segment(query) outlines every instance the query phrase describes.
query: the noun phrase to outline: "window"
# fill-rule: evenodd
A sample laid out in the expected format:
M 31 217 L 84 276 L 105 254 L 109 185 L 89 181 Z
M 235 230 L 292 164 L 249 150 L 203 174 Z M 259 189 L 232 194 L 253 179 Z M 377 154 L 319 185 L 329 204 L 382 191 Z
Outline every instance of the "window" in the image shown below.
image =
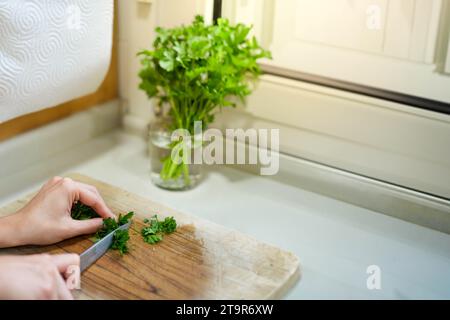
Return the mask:
M 254 34 L 272 51 L 275 59 L 265 62 L 266 73 L 254 95 L 249 99 L 247 108 L 237 112 L 228 112 L 222 118 L 221 127 L 243 126 L 277 127 L 281 129 L 281 152 L 445 198 L 450 198 L 450 77 L 449 71 L 450 1 L 446 0 L 228 0 L 222 2 L 222 15 L 234 21 L 254 24 Z
M 437 101 L 441 112 L 446 109 L 441 106 L 450 104 L 450 76 L 447 58 L 450 34 L 450 6 L 447 0 L 362 0 L 355 1 L 341 0 L 299 0 L 265 1 L 265 7 L 260 5 L 260 1 L 235 1 L 234 7 L 229 2 L 225 11 L 236 20 L 255 24 L 255 33 L 273 52 L 275 60 L 269 62 L 271 73 L 277 67 L 369 87 L 386 90 L 430 100 Z

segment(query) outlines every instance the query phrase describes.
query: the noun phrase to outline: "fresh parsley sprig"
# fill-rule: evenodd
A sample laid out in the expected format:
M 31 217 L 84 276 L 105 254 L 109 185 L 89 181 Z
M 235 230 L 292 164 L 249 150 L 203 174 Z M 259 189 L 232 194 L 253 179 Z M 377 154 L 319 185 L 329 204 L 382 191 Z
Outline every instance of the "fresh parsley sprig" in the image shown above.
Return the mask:
M 95 240 L 99 240 L 107 235 L 121 226 L 126 224 L 133 218 L 134 214 L 132 211 L 124 215 L 120 214 L 117 220 L 110 218 L 104 219 L 102 228 L 98 230 L 95 236 Z M 73 204 L 71 211 L 71 217 L 76 220 L 86 220 L 99 217 L 95 210 L 88 206 L 81 203 L 81 202 L 77 202 Z M 111 249 L 118 250 L 121 255 L 126 254 L 129 250 L 127 245 L 129 238 L 129 230 L 117 230 L 114 234 Z
M 111 244 L 111 249 L 120 251 L 119 252 L 121 256 L 122 255 L 126 253 L 128 253 L 129 249 L 127 244 L 129 239 L 130 239 L 129 232 L 128 230 L 117 230 L 114 234 L 113 239 L 112 246 Z
M 125 215 L 119 214 L 117 221 L 112 218 L 108 218 L 103 220 L 103 226 L 96 234 L 96 239 L 100 240 L 111 232 L 117 229 L 121 226 L 124 225 L 130 221 L 134 215 L 134 212 L 130 212 Z M 127 243 L 129 239 L 129 230 L 118 230 L 114 233 L 113 242 L 110 249 L 118 250 L 121 255 L 128 252 L 128 248 Z
M 163 239 L 163 235 L 173 233 L 176 229 L 177 226 L 176 221 L 173 217 L 166 217 L 163 221 L 158 220 L 157 214 L 148 219 L 144 219 L 144 223 L 149 225 L 141 229 L 141 234 L 145 242 L 151 244 L 155 244 L 159 242 Z

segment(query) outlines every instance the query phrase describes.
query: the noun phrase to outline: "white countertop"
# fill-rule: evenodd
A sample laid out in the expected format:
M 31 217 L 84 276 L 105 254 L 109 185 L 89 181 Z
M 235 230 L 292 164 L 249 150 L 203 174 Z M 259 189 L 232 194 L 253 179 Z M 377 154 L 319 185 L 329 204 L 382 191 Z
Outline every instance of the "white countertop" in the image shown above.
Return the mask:
M 35 189 L 49 177 L 70 172 L 78 172 L 121 187 L 135 193 L 187 213 L 201 217 L 249 235 L 260 240 L 293 252 L 299 257 L 302 267 L 303 278 L 286 297 L 296 299 L 348 299 L 385 298 L 389 299 L 442 298 L 450 299 L 450 235 L 444 234 L 323 196 L 289 185 L 229 168 L 206 168 L 204 181 L 195 189 L 184 192 L 169 192 L 155 187 L 149 180 L 149 161 L 146 155 L 146 143 L 139 138 L 116 131 L 79 145 L 69 151 L 54 155 L 41 162 L 25 168 L 19 173 L 6 176 L 0 182 L 0 206 Z M 369 265 L 378 265 L 381 269 L 381 290 L 368 290 L 366 286 L 367 275 L 366 270 Z

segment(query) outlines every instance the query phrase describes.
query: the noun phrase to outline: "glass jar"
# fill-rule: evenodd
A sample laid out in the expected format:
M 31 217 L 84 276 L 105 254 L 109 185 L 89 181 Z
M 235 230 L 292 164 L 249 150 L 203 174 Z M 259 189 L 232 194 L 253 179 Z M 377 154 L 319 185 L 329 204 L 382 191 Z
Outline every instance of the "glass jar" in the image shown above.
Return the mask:
M 173 147 L 173 144 L 171 140 L 172 132 L 169 130 L 170 118 L 159 118 L 150 123 L 149 138 L 150 174 L 152 182 L 158 187 L 169 190 L 186 190 L 195 186 L 199 181 L 201 177 L 201 169 L 199 164 L 193 164 L 193 155 L 196 151 L 192 143 L 188 143 L 190 150 L 190 163 L 175 164 L 171 159 Z

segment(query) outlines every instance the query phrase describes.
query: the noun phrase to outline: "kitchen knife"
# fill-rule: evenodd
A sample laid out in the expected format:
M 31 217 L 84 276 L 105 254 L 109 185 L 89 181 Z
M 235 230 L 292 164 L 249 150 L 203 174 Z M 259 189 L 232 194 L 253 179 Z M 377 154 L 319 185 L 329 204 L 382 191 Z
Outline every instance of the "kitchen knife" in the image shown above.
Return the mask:
M 113 241 L 114 233 L 119 230 L 128 230 L 130 226 L 131 221 L 123 225 L 111 232 L 106 236 L 100 240 L 83 252 L 80 256 L 80 272 L 84 271 L 102 256 L 104 255 L 111 246 Z

